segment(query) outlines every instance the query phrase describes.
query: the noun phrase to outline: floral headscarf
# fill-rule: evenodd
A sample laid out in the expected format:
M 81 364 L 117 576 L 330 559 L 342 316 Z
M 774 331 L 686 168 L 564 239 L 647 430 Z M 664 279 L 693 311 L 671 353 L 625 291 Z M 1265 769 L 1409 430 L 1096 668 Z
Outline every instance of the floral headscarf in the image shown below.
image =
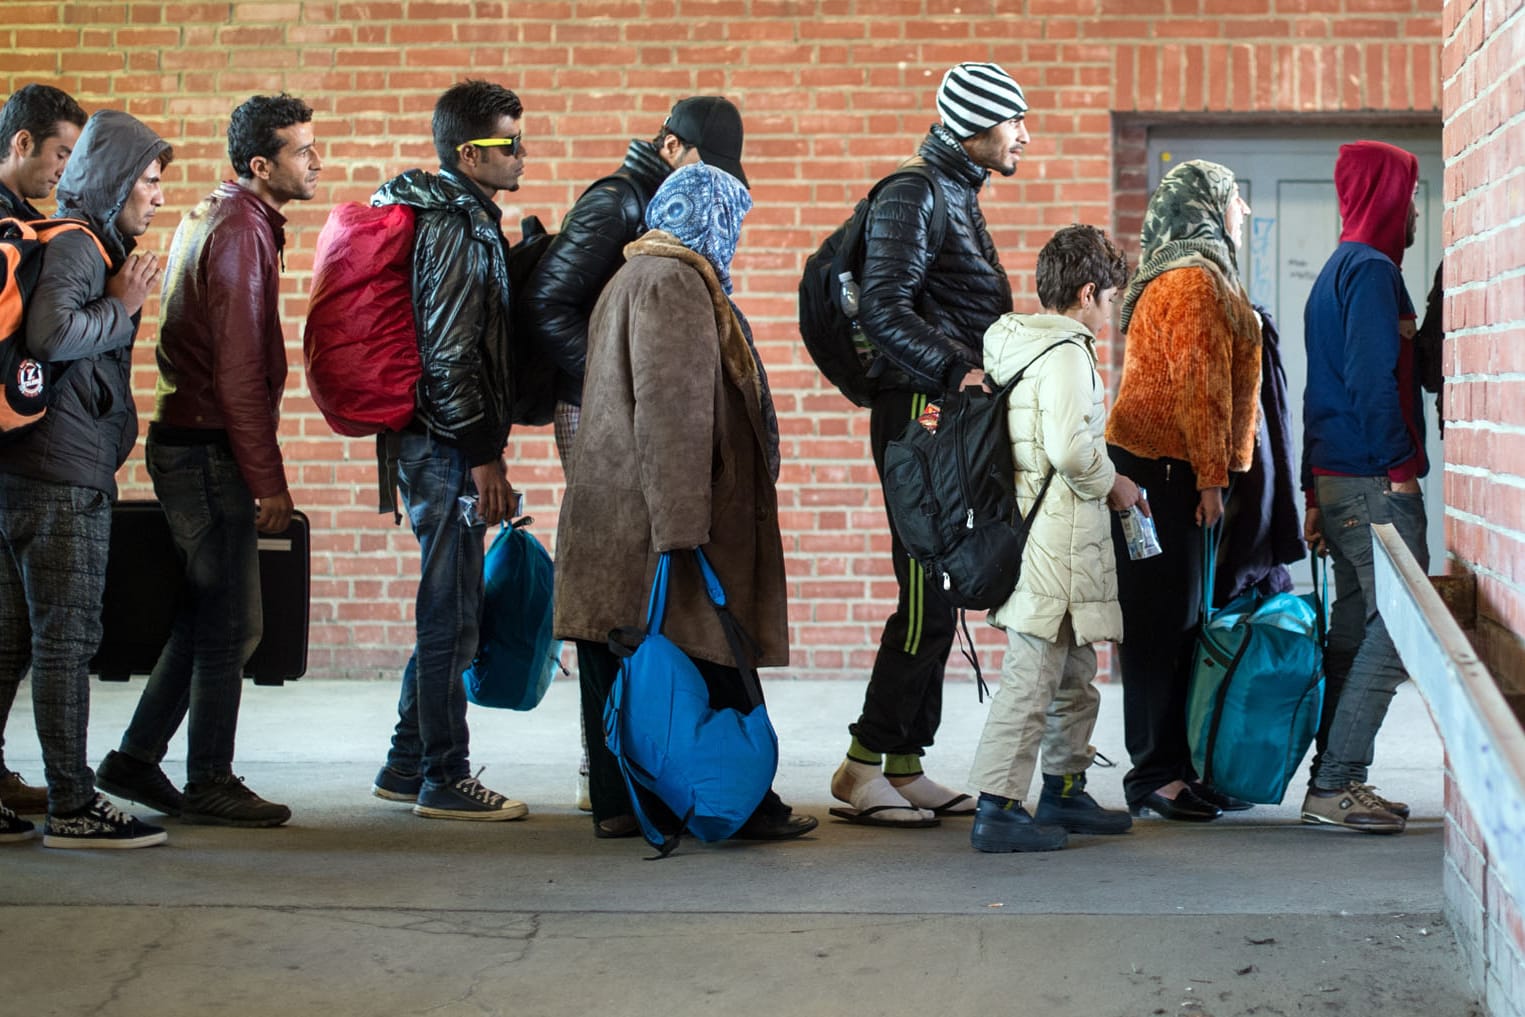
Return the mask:
M 645 218 L 646 228 L 670 233 L 686 247 L 703 256 L 712 266 L 726 294 L 733 293 L 730 266 L 738 244 L 742 222 L 752 206 L 752 199 L 746 187 L 731 174 L 707 164 L 695 163 L 680 168 L 667 177 L 648 203 Z
M 1226 232 L 1225 217 L 1236 190 L 1235 174 L 1225 166 L 1203 160 L 1191 160 L 1175 166 L 1166 175 L 1150 199 L 1142 231 L 1140 264 L 1124 295 L 1120 329 L 1126 333 L 1135 303 L 1148 283 L 1190 255 L 1201 255 L 1218 266 L 1228 280 L 1238 280 L 1235 245 Z

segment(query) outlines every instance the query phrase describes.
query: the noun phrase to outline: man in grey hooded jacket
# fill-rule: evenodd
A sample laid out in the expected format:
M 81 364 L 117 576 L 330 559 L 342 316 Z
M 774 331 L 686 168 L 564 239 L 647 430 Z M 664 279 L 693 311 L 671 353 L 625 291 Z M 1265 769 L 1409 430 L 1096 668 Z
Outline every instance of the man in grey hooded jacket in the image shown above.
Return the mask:
M 136 442 L 137 422 L 130 382 L 132 350 L 144 302 L 159 276 L 157 256 L 133 251 L 163 201 L 159 174 L 172 158 L 172 148 L 142 123 L 121 111 L 98 111 L 86 124 L 57 188 L 58 216 L 81 220 L 90 227 L 51 240 L 25 320 L 28 351 L 53 366 L 48 408 L 37 424 L 0 442 L 0 688 L 18 684 L 30 665 L 34 709 L 49 795 L 44 845 L 61 848 L 134 848 L 164 842 L 166 832 L 122 813 L 94 790 L 94 776 L 86 760 L 90 659 L 98 649 L 115 477 Z M 0 827 L 19 840 L 31 835 L 31 824 L 0 812 Z

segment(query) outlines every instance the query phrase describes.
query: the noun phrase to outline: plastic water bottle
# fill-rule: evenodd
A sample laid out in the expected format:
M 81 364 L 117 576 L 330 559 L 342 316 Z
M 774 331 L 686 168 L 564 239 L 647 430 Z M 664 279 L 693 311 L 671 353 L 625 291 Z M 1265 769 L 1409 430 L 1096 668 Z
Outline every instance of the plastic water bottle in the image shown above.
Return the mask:
M 1130 559 L 1137 560 L 1153 557 L 1163 553 L 1152 517 L 1145 515 L 1135 506 L 1120 511 L 1119 515 Z M 1146 489 L 1139 487 L 1140 501 L 1147 501 Z
M 843 314 L 850 319 L 856 318 L 859 309 L 860 289 L 851 272 L 844 272 L 839 275 L 839 306 Z
M 860 359 L 867 364 L 875 358 L 875 351 L 859 324 L 857 317 L 860 304 L 860 289 L 851 272 L 844 272 L 839 275 L 840 286 L 838 300 L 842 313 L 849 319 L 854 347 Z

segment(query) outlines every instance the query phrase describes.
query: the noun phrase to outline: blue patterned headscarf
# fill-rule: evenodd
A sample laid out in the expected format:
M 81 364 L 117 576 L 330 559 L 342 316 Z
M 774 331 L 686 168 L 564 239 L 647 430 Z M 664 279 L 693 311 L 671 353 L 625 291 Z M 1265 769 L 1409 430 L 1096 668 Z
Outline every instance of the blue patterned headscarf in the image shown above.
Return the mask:
M 729 269 L 738 244 L 742 222 L 752 205 L 752 200 L 745 186 L 731 174 L 704 163 L 693 163 L 680 168 L 667 177 L 649 202 L 645 216 L 647 228 L 671 233 L 685 246 L 704 257 L 713 267 L 725 293 L 730 294 L 733 288 Z

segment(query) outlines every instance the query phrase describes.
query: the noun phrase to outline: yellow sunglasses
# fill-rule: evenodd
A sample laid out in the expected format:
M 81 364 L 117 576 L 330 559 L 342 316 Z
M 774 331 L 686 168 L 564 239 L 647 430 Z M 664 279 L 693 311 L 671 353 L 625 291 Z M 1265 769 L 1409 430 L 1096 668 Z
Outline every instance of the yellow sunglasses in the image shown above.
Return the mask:
M 519 134 L 506 138 L 490 138 L 476 139 L 463 143 L 457 147 L 457 152 L 469 146 L 481 148 L 507 148 L 506 154 L 511 157 L 521 153 L 524 136 L 522 130 Z

